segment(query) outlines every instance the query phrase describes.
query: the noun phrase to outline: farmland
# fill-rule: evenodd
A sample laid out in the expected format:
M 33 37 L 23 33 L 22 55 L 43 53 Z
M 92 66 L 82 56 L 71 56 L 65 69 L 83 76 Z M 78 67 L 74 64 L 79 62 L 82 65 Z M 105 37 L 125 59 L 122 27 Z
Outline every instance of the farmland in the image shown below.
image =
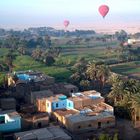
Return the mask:
M 140 61 L 133 61 L 135 62 L 130 62 L 126 63 L 118 64 L 111 67 L 112 71 L 113 71 L 120 74 L 130 76 L 131 77 L 140 78 Z
M 91 40 L 87 43 L 86 42 L 82 40 L 82 42 L 80 39 L 80 43 L 76 44 L 67 44 L 69 38 L 57 38 L 59 46 L 62 48 L 61 51 L 60 56 L 55 59 L 55 63 L 51 66 L 47 66 L 39 61 L 35 61 L 30 55 L 21 55 L 17 52 L 15 51 L 16 56 L 13 62 L 14 67 L 13 69 L 14 71 L 23 70 L 29 70 L 29 69 L 42 71 L 44 73 L 55 77 L 57 81 L 68 81 L 69 78 L 72 73 L 71 67 L 76 63 L 78 59 L 83 58 L 88 61 L 102 61 L 108 64 L 108 63 L 113 62 L 113 63 L 117 61 L 117 54 L 115 51 L 119 44 L 116 40 L 112 41 L 107 41 L 107 42 Z M 123 75 L 130 75 L 139 76 L 140 67 L 140 61 L 135 61 L 137 62 L 130 62 L 122 64 L 112 65 L 110 66 L 112 71 Z M 4 59 L 4 57 L 2 57 L 8 53 L 8 49 L 4 48 L 0 48 L 0 60 Z M 111 47 L 111 51 L 107 50 L 107 47 Z M 4 73 L 0 73 L 2 78 L 3 74 Z M 53 44 L 55 44 L 55 39 L 54 41 L 53 39 Z M 33 48 L 32 47 L 29 51 L 33 50 Z

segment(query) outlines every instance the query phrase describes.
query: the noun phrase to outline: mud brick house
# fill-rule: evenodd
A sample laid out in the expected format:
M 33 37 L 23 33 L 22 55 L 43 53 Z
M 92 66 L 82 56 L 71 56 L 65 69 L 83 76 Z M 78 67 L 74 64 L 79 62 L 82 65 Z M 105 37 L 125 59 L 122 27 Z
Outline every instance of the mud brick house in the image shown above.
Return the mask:
M 73 102 L 69 100 L 66 96 L 62 94 L 57 94 L 59 95 L 55 95 L 47 98 L 42 98 L 37 100 L 37 105 L 38 111 L 44 112 L 48 112 L 50 114 L 55 110 L 59 109 L 63 109 L 67 108 L 69 109 L 73 109 L 74 106 Z
M 0 101 L 0 106 L 2 110 L 13 110 L 11 109 L 16 110 L 16 100 L 13 98 L 1 98 Z
M 47 98 L 53 96 L 54 95 L 52 91 L 50 90 L 42 90 L 40 91 L 33 91 L 28 94 L 26 98 L 27 98 L 28 102 L 33 104 L 36 105 L 37 99 L 43 98 Z
M 73 108 L 67 108 L 55 109 L 52 114 L 53 114 L 53 116 L 59 123 L 65 127 L 70 131 L 73 133 L 80 133 L 88 131 L 108 128 L 116 126 L 115 125 L 115 120 L 114 111 L 113 107 L 109 105 L 104 102 L 104 98 L 101 95 L 101 94 L 95 91 L 84 91 L 86 92 L 77 93 L 73 94 L 73 97 L 68 98 L 73 104 Z
M 38 112 L 31 114 L 29 113 L 20 115 L 22 116 L 22 129 L 26 130 L 27 129 L 35 128 L 39 128 L 48 126 L 49 122 L 49 117 L 48 113 L 43 113 Z
M 78 88 L 74 85 L 67 83 L 56 83 L 54 84 L 53 84 L 47 87 L 48 88 L 52 91 L 55 93 L 53 94 L 58 94 L 59 93 L 63 94 L 67 96 L 71 96 L 73 92 L 74 93 L 78 92 Z
M 21 128 L 21 116 L 14 110 L 8 110 L 4 111 L 0 111 L 0 132 L 15 132 L 20 130 Z
M 32 91 L 36 91 L 40 90 L 40 86 L 38 85 L 43 85 L 44 83 L 48 85 L 50 85 L 54 83 L 55 81 L 56 80 L 52 77 L 46 75 L 40 72 L 34 71 L 28 70 L 30 71 L 20 71 L 8 74 L 7 77 L 8 75 L 8 85 L 10 89 L 11 87 L 11 91 L 14 97 L 16 97 L 18 99 L 22 99 L 27 100 L 25 99 L 23 98 L 25 97 Z
M 14 139 L 17 140 L 71 140 L 71 137 L 63 131 L 64 130 L 57 126 L 51 126 L 53 127 L 49 127 L 33 130 L 23 132 L 15 133 L 14 135 Z

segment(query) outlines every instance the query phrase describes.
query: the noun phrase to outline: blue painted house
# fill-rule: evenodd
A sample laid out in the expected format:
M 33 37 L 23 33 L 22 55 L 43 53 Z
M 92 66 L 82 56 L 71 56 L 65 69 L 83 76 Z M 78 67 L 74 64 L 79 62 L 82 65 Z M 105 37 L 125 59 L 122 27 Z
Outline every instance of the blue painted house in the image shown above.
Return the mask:
M 65 95 L 59 94 L 60 95 L 53 96 L 46 99 L 46 112 L 50 113 L 55 110 L 60 109 L 74 109 L 74 106 L 73 101 L 72 101 L 68 99 L 67 98 Z
M 7 110 L 5 111 L 0 111 L 0 132 L 12 132 L 17 131 L 21 129 L 21 117 L 16 111 L 12 110 Z

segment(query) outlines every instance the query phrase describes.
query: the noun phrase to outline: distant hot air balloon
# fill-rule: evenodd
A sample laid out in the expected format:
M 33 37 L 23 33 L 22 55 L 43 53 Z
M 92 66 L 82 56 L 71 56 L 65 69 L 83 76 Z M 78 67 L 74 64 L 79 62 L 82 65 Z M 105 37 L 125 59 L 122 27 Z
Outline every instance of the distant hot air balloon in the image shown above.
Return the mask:
M 101 5 L 98 10 L 100 11 L 98 12 L 102 15 L 103 19 L 107 14 L 109 11 L 109 7 L 106 5 Z
M 65 27 L 69 27 L 67 26 L 71 23 L 67 20 L 63 20 L 65 21 L 63 23 Z

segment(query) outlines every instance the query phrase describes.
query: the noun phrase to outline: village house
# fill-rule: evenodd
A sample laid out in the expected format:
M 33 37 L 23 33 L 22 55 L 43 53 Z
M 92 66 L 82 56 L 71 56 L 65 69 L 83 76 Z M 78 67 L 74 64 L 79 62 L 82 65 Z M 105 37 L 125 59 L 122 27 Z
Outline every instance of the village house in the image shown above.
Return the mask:
M 74 93 L 78 92 L 78 88 L 74 85 L 67 83 L 55 83 L 53 84 L 48 86 L 47 84 L 42 85 L 44 84 L 40 85 L 40 90 L 49 89 L 52 91 L 53 91 L 54 94 L 59 94 L 59 93 L 63 94 L 67 96 L 71 96 L 73 92 Z
M 107 112 L 101 111 L 103 112 L 97 112 L 88 108 L 86 109 L 81 110 L 83 111 L 78 112 L 74 110 L 55 110 L 53 114 L 57 121 L 68 130 L 73 133 L 80 133 L 89 131 L 93 131 L 100 130 L 106 128 L 114 127 L 115 125 L 115 116 Z
M 36 105 L 37 98 L 38 99 L 43 98 L 47 98 L 54 95 L 52 91 L 50 90 L 42 90 L 40 91 L 33 91 L 28 94 L 26 98 L 29 103 Z
M 94 91 L 87 91 L 85 92 L 77 93 L 73 94 L 73 97 L 69 98 L 68 98 L 73 104 L 73 108 L 69 109 L 71 108 L 55 109 L 52 114 L 54 118 L 62 125 L 67 128 L 67 129 L 73 133 L 79 133 L 94 130 L 102 129 L 111 127 L 115 126 L 115 119 L 113 107 L 109 105 L 104 102 L 104 98 L 98 92 Z
M 33 71 L 29 70 L 30 71 L 20 71 L 8 74 L 8 85 L 11 89 L 11 95 L 12 95 L 18 99 L 21 99 L 26 101 L 27 100 L 26 98 L 28 94 L 32 91 L 36 91 L 40 90 L 40 86 L 38 86 L 44 83 L 48 85 L 50 85 L 54 83 L 55 81 L 56 80 L 52 77 L 46 75 L 40 72 Z
M 24 113 L 21 114 L 22 118 L 22 129 L 25 130 L 33 128 L 40 128 L 45 127 L 49 125 L 49 117 L 48 113 L 47 113 L 35 112 L 37 113 L 31 113 L 33 114 L 29 113 L 24 114 L 26 113 L 22 114 Z
M 8 110 L 4 111 L 0 111 L 0 132 L 12 132 L 19 131 L 21 128 L 21 116 L 14 110 Z
M 63 131 L 64 130 L 57 126 L 52 126 L 50 127 L 44 128 L 33 130 L 23 132 L 15 133 L 14 135 L 14 139 L 17 140 L 71 140 L 71 137 Z
M 65 108 L 70 109 L 74 109 L 74 106 L 73 101 L 71 101 L 67 98 L 68 97 L 62 94 L 57 94 L 59 95 L 55 95 L 47 98 L 41 98 L 37 100 L 37 105 L 38 111 L 43 112 L 48 112 L 50 115 L 54 110 L 61 109 L 67 109 Z
M 11 90 L 11 95 L 17 99 L 18 99 L 24 102 L 29 103 L 33 103 L 34 98 L 33 96 L 38 94 L 38 95 L 44 93 L 49 90 L 54 94 L 59 94 L 59 93 L 63 94 L 67 96 L 71 96 L 72 94 L 73 93 L 78 92 L 78 88 L 74 85 L 67 83 L 55 83 L 55 79 L 54 78 L 44 74 L 43 73 L 29 70 L 27 71 L 20 71 L 9 74 L 8 75 L 8 85 Z M 36 94 L 35 93 L 35 92 L 39 92 Z
M 51 84 L 50 85 L 54 83 L 55 81 L 55 79 L 54 78 L 44 74 L 40 72 L 29 70 L 27 71 L 20 71 L 9 74 L 8 75 L 8 86 L 10 86 L 16 84 L 16 83 L 18 80 L 25 81 L 27 84 L 27 82 L 42 83 L 45 81 L 45 83 L 49 84 L 47 85 Z
M 69 131 L 79 133 L 86 131 L 92 130 L 96 130 L 115 126 L 115 120 L 114 111 L 113 107 L 107 104 L 106 104 L 104 99 L 99 92 L 98 92 L 94 90 L 90 90 L 92 91 L 87 91 L 76 93 L 72 93 L 72 97 L 68 98 L 65 95 L 61 94 L 56 95 L 46 98 L 41 98 L 37 100 L 37 105 L 38 111 L 43 112 L 48 112 L 55 120 L 59 122 L 59 124 L 67 128 Z
M 16 100 L 13 98 L 1 98 L 0 101 L 0 106 L 2 110 L 16 110 Z

